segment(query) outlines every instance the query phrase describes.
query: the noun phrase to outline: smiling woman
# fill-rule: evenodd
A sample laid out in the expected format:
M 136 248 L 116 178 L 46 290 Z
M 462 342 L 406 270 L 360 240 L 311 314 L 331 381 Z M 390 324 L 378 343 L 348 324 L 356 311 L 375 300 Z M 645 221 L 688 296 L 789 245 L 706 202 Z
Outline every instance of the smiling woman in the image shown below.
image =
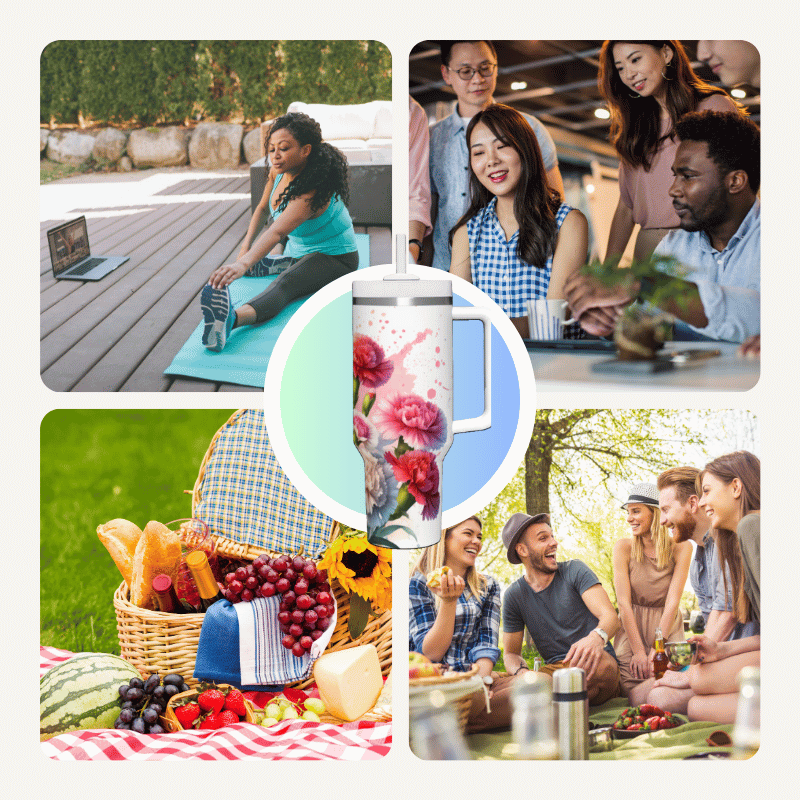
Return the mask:
M 524 338 L 528 336 L 527 301 L 538 298 L 562 299 L 566 277 L 585 262 L 589 228 L 582 213 L 561 202 L 559 193 L 549 186 L 537 138 L 522 115 L 509 106 L 494 104 L 475 114 L 466 131 L 470 157 L 470 205 L 451 232 L 452 255 L 450 272 L 475 284 L 501 306 Z

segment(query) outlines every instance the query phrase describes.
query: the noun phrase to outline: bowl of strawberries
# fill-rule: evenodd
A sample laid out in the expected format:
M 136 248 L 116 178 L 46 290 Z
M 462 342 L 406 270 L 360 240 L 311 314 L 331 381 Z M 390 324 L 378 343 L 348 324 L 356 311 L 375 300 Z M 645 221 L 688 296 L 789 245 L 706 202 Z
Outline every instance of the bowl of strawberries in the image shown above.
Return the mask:
M 622 711 L 611 727 L 611 734 L 613 739 L 629 739 L 647 733 L 674 728 L 684 724 L 685 720 L 652 704 L 643 704 L 639 706 L 628 707 Z
M 164 714 L 164 719 L 170 732 L 213 729 L 217 729 L 242 722 L 255 722 L 252 704 L 245 698 L 240 690 L 230 685 L 201 683 L 196 689 L 175 695 L 170 699 Z

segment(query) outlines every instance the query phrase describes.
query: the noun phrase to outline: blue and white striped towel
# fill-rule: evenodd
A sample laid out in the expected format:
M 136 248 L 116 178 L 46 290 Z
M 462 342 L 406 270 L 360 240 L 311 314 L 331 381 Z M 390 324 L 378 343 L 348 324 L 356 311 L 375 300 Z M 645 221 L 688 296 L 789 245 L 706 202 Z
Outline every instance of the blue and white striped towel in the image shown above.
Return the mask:
M 313 644 L 311 650 L 299 658 L 281 644 L 283 636 L 277 618 L 281 597 L 277 595 L 269 598 L 256 598 L 251 602 L 243 602 L 233 605 L 238 617 L 239 629 L 239 654 L 242 685 L 265 685 L 290 684 L 308 677 L 311 673 L 314 661 L 322 654 L 330 641 L 335 628 L 336 610 L 327 629 Z

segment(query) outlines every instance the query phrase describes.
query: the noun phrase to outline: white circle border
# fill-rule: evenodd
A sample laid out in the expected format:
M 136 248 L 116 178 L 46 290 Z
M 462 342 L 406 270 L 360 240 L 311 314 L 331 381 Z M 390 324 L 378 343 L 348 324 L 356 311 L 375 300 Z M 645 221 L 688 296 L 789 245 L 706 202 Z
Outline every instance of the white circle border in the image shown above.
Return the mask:
M 351 292 L 353 280 L 378 280 L 395 271 L 394 265 L 380 265 L 362 269 L 331 282 L 305 301 L 288 322 L 276 342 L 267 367 L 264 392 L 264 415 L 270 443 L 281 467 L 291 482 L 307 500 L 325 514 L 354 529 L 366 530 L 366 514 L 356 512 L 332 498 L 309 478 L 293 454 L 284 430 L 280 405 L 280 392 L 282 376 L 293 346 L 306 324 L 329 303 Z M 519 334 L 500 307 L 473 285 L 457 276 L 446 274 L 453 282 L 453 291 L 472 304 L 487 309 L 493 326 L 504 340 L 516 369 L 519 385 L 519 417 L 512 444 L 497 470 L 482 488 L 456 506 L 443 512 L 443 528 L 455 525 L 491 502 L 513 478 L 523 460 L 532 435 L 536 410 L 535 379 L 529 355 Z M 442 279 L 442 271 L 410 264 L 407 271 L 424 279 Z

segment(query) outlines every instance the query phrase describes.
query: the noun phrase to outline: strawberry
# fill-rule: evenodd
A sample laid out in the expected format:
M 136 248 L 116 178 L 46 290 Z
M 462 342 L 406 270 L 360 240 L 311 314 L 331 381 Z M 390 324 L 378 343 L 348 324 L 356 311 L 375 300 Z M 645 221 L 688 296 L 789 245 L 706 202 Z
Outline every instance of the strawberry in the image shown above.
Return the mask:
M 630 731 L 636 730 L 640 730 L 643 727 L 641 723 L 636 723 L 631 725 L 626 729 Z
M 652 715 L 645 720 L 645 724 L 652 730 L 659 730 L 661 721 L 662 718 L 658 715 Z
M 245 699 L 242 693 L 236 689 L 231 689 L 225 698 L 223 709 L 232 711 L 240 717 L 246 717 L 246 712 Z
M 216 712 L 212 711 L 205 716 L 199 726 L 199 729 L 219 729 L 223 724 L 220 719 L 220 714 Z
M 659 717 L 664 716 L 664 711 L 658 707 L 654 705 L 650 704 L 644 704 L 639 707 L 639 713 L 646 718 L 648 717 L 657 716 Z
M 220 723 L 218 727 L 223 727 L 229 725 L 236 724 L 240 722 L 239 716 L 234 711 L 226 709 L 220 712 L 217 716 Z
M 217 713 L 222 710 L 225 702 L 225 695 L 220 691 L 216 689 L 209 689 L 198 695 L 198 703 L 201 709 L 205 711 L 212 711 Z
M 191 702 L 184 705 L 177 706 L 173 708 L 174 713 L 183 729 L 187 730 L 191 728 L 193 724 L 200 714 L 200 708 L 197 703 Z
M 669 729 L 677 726 L 677 720 L 670 715 L 670 717 L 662 717 L 659 724 L 659 729 Z

